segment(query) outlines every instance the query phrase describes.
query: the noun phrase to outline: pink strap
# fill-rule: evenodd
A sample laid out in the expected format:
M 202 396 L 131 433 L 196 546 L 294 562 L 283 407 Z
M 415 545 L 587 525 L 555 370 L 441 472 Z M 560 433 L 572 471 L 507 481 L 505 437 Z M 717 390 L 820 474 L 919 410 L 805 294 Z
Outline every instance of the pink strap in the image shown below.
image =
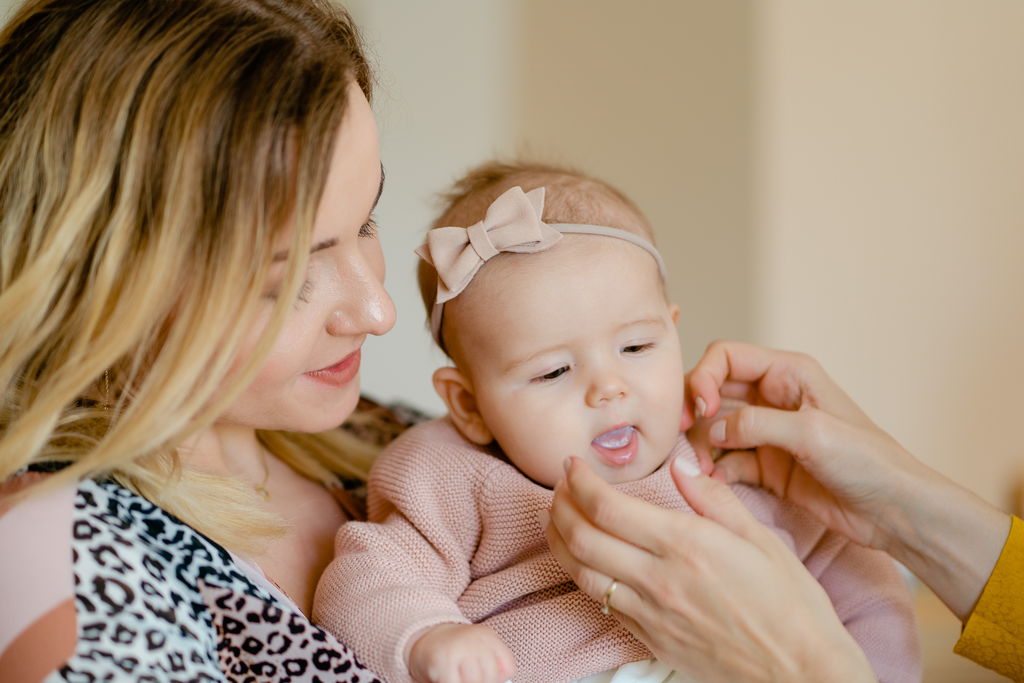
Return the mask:
M 518 185 L 503 193 L 489 207 L 483 220 L 467 228 L 457 227 L 445 227 L 429 230 L 423 243 L 415 252 L 436 270 L 438 276 L 437 294 L 431 315 L 431 332 L 439 346 L 444 347 L 440 335 L 444 303 L 454 298 L 466 288 L 483 265 L 501 252 L 522 253 L 534 253 L 546 250 L 561 240 L 563 233 L 584 234 L 609 237 L 624 240 L 645 250 L 656 260 L 662 279 L 667 279 L 667 272 L 662 257 L 650 242 L 632 233 L 617 228 L 582 224 L 547 224 L 542 221 L 544 197 L 544 187 L 525 192 Z

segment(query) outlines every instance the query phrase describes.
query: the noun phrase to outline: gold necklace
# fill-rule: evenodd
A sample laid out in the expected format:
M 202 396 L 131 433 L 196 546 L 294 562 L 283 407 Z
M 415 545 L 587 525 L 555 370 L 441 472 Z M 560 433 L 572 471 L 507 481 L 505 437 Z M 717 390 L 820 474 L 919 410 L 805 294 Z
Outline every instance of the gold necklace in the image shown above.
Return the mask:
M 269 502 L 271 499 L 271 493 L 267 486 L 270 475 L 266 452 L 261 448 L 261 457 L 264 473 L 263 480 L 258 484 L 252 484 L 252 486 L 255 491 L 264 501 Z

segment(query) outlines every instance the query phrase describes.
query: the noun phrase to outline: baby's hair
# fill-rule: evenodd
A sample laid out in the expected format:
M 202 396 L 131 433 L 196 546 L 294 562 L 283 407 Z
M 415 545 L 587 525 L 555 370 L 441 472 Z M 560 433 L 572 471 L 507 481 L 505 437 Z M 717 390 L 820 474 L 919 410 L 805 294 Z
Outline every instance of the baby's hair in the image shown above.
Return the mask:
M 482 220 L 492 202 L 508 189 L 518 186 L 525 192 L 541 187 L 545 188 L 543 221 L 550 224 L 565 223 L 589 224 L 617 228 L 639 235 L 654 244 L 654 234 L 649 222 L 634 202 L 610 184 L 569 167 L 529 161 L 505 161 L 492 160 L 473 168 L 453 184 L 450 190 L 441 194 L 442 213 L 431 223 L 430 229 L 451 226 L 468 227 Z M 418 266 L 418 282 L 428 320 L 436 297 L 437 275 L 433 267 L 421 260 Z

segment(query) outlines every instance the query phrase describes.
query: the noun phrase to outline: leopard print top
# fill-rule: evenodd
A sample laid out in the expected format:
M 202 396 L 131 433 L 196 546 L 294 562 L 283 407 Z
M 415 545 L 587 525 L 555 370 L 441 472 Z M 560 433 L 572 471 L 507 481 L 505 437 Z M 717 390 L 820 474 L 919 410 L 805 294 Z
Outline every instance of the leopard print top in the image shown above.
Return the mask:
M 36 503 L 34 498 L 0 516 L 0 546 L 5 548 L 0 577 L 0 610 L 5 615 L 0 628 L 0 680 L 21 680 L 44 660 L 50 659 L 45 680 L 78 682 L 109 681 L 378 681 L 345 645 L 311 622 L 254 568 L 165 511 L 114 482 L 86 480 L 74 488 Z M 25 608 L 34 601 L 31 584 L 62 574 L 51 559 L 62 555 L 51 547 L 67 536 L 62 523 L 70 527 L 71 550 L 67 574 L 69 595 L 64 599 L 50 586 L 52 610 Z M 60 627 L 75 630 L 62 653 Z M 68 619 L 54 617 L 66 601 Z M 54 505 L 65 509 L 66 514 L 53 515 Z

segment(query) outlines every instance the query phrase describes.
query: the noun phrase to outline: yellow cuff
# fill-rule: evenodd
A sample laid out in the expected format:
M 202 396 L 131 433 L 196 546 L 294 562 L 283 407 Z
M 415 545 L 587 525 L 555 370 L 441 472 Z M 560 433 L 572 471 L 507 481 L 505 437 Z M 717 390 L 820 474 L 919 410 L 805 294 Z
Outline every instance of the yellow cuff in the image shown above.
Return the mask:
M 1014 516 L 1006 543 L 975 607 L 965 625 L 960 638 L 953 651 L 1014 680 L 1024 680 L 1024 521 Z

